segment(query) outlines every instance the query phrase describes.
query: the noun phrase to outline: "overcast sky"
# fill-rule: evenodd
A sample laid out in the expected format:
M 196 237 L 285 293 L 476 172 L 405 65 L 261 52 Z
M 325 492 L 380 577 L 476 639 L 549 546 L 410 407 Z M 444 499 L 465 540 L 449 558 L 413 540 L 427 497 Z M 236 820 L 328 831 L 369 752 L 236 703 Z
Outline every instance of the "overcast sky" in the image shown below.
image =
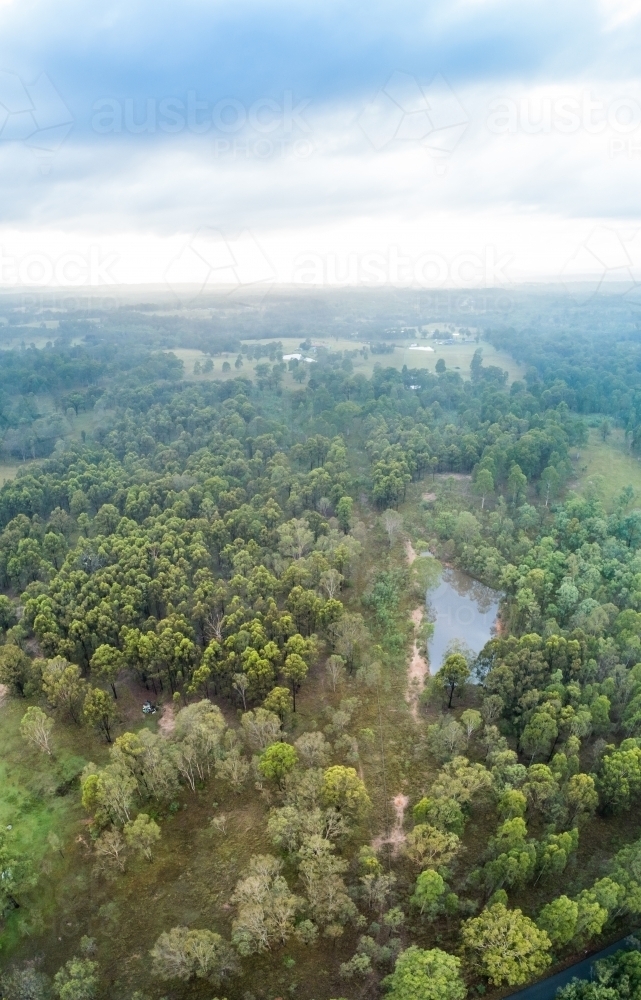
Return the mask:
M 461 0 L 409 2 L 201 2 L 197 0 L 87 4 L 72 0 L 0 0 L 0 289 L 22 284 L 293 281 L 300 284 L 490 285 L 522 280 L 594 275 L 641 282 L 641 83 L 639 79 L 641 0 L 531 0 Z

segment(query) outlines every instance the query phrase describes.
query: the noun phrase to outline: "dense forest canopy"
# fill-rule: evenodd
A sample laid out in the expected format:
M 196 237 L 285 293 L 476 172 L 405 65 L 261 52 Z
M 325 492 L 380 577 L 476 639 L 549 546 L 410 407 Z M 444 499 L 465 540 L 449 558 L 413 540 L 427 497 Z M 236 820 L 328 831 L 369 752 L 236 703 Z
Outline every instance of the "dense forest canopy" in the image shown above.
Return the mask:
M 204 319 L 154 301 L 55 317 L 55 327 L 38 330 L 12 299 L 0 300 L 6 349 L 0 359 L 0 423 L 5 458 L 22 465 L 0 490 L 0 766 L 0 897 L 3 999 L 242 997 L 457 998 L 522 985 L 604 940 L 622 937 L 637 924 L 641 908 L 641 511 L 632 485 L 606 503 L 599 478 L 582 479 L 578 455 L 595 434 L 632 452 L 637 445 L 639 342 L 633 313 L 619 300 L 595 306 L 583 331 L 580 312 L 551 291 L 539 298 L 528 292 L 472 321 L 459 302 L 454 318 L 471 344 L 469 368 L 393 366 L 394 331 L 409 327 L 425 338 L 453 318 L 436 312 L 417 321 L 410 297 L 318 296 L 304 313 L 297 294 L 265 306 L 215 304 Z M 470 651 L 464 629 L 413 696 L 408 676 L 434 628 L 423 602 L 441 564 L 455 567 L 501 593 L 500 621 L 480 653 Z M 637 995 L 637 951 L 600 968 L 593 1000 Z M 483 360 L 490 343 L 524 365 L 523 379 Z M 300 356 L 284 360 L 282 339 L 300 335 Z M 189 373 L 179 353 L 202 352 Z M 575 982 L 561 996 L 573 1000 L 586 991 Z M 37 322 L 54 322 L 41 302 Z M 336 347 L 337 331 L 355 345 Z

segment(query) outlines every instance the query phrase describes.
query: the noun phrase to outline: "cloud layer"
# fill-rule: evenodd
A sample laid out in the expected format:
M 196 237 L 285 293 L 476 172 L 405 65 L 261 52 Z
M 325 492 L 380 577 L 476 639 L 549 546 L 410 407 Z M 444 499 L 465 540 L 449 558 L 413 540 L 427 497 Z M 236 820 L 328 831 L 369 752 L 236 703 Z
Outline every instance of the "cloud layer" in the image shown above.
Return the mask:
M 31 253 L 63 254 L 97 244 L 119 257 L 118 281 L 161 281 L 178 245 L 206 226 L 230 237 L 247 229 L 267 250 L 279 279 L 290 281 L 302 253 L 329 255 L 402 252 L 483 255 L 490 246 L 511 255 L 514 275 L 553 275 L 597 224 L 621 233 L 641 224 L 641 86 L 637 69 L 641 24 L 638 0 L 519 4 L 512 0 L 460 0 L 451 4 L 209 2 L 192 0 L 180 5 L 112 2 L 92 7 L 70 0 L 48 5 L 39 0 L 0 4 L 0 243 L 5 257 Z M 9 281 L 0 269 L 0 289 Z

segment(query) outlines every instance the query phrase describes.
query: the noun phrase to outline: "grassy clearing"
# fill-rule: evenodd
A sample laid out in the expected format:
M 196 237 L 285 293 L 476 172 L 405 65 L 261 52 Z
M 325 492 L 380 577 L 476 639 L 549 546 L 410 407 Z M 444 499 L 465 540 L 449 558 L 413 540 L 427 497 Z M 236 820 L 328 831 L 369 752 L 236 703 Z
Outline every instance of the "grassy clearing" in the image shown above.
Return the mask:
M 589 443 L 580 449 L 580 456 L 575 462 L 576 477 L 582 488 L 597 476 L 602 477 L 599 482 L 606 508 L 611 509 L 613 501 L 623 488 L 629 485 L 635 489 L 637 496 L 641 495 L 641 460 L 630 453 L 623 430 L 618 428 L 613 430 L 610 437 L 604 442 L 598 429 L 591 428 L 589 432 Z
M 0 464 L 0 486 L 4 485 L 4 483 L 14 479 L 19 469 L 34 463 L 28 461 L 26 462 L 8 462 Z
M 494 365 L 508 371 L 509 382 L 523 377 L 524 371 L 507 353 L 498 351 L 490 344 L 467 343 L 447 345 L 434 345 L 434 353 L 414 350 L 409 350 L 409 345 L 415 341 L 410 338 L 404 341 L 395 342 L 395 350 L 390 354 L 369 354 L 366 360 L 360 354 L 352 359 L 355 372 L 371 377 L 376 364 L 401 370 L 405 364 L 409 368 L 425 368 L 433 373 L 438 358 L 444 359 L 447 369 L 458 370 L 463 378 L 469 378 L 470 363 L 476 348 L 482 346 L 484 365 Z M 214 358 L 214 371 L 205 375 L 193 375 L 195 361 L 203 362 L 207 355 L 197 349 L 171 349 L 173 353 L 185 364 L 185 377 L 197 380 L 220 379 L 224 380 L 241 376 L 253 379 L 256 361 L 244 359 L 243 368 L 234 369 L 237 353 L 224 353 Z M 364 342 L 337 338 L 317 339 L 313 342 L 334 351 L 352 351 L 369 346 Z M 301 337 L 291 338 L 271 338 L 260 341 L 246 342 L 252 345 L 259 343 L 270 343 L 277 339 L 283 344 L 283 354 L 300 353 Z M 283 385 L 298 388 L 288 373 Z M 230 362 L 231 372 L 222 372 L 222 366 L 225 361 Z M 422 345 L 431 345 L 431 341 L 417 340 Z

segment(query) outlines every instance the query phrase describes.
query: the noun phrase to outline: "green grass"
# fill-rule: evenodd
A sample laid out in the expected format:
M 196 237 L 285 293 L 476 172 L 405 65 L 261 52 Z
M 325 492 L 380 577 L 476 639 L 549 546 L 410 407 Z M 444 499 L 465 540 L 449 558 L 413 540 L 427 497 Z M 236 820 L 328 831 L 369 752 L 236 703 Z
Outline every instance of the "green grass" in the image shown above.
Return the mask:
M 52 916 L 55 892 L 50 879 L 52 872 L 62 864 L 62 858 L 53 855 L 48 842 L 49 833 L 55 833 L 65 845 L 82 816 L 76 783 L 71 782 L 92 754 L 98 760 L 105 754 L 99 747 L 95 748 L 93 734 L 75 727 L 58 725 L 54 730 L 55 756 L 53 760 L 25 744 L 19 732 L 19 724 L 28 704 L 24 700 L 8 698 L 0 707 L 0 829 L 18 849 L 30 857 L 41 877 L 38 886 L 31 894 L 26 906 L 13 912 L 8 918 L 0 936 L 0 953 L 11 952 L 19 943 L 21 936 L 33 933 L 48 916 Z
M 354 371 L 371 378 L 375 364 L 400 370 L 406 365 L 410 368 L 425 368 L 434 373 L 437 360 L 441 358 L 445 361 L 447 369 L 458 370 L 463 378 L 469 378 L 471 360 L 476 349 L 481 345 L 485 366 L 494 365 L 508 371 L 509 382 L 523 377 L 524 371 L 507 353 L 498 351 L 490 344 L 467 343 L 436 346 L 429 340 L 407 338 L 403 341 L 396 342 L 393 354 L 370 354 L 366 359 L 359 355 L 353 358 Z M 263 358 L 258 361 L 244 359 L 243 367 L 235 370 L 236 353 L 224 353 L 214 358 L 214 371 L 205 375 L 194 375 L 193 370 L 196 361 L 204 361 L 207 355 L 200 350 L 176 348 L 171 350 L 185 365 L 185 377 L 196 380 L 227 379 L 242 376 L 254 380 L 254 366 L 269 359 Z M 336 338 L 315 338 L 313 342 L 334 351 L 352 351 L 368 346 L 365 342 Z M 284 354 L 300 353 L 301 338 L 271 338 L 260 341 L 246 342 L 252 346 L 258 343 L 271 343 L 280 339 Z M 434 353 L 409 350 L 409 345 L 414 342 L 424 345 L 434 346 Z M 300 388 L 287 373 L 284 385 L 295 388 Z M 222 372 L 224 360 L 231 364 L 231 372 Z
M 578 485 L 582 490 L 590 482 L 596 482 L 601 491 L 606 508 L 610 510 L 615 498 L 623 488 L 629 485 L 635 489 L 637 497 L 641 496 L 641 461 L 629 452 L 623 430 L 617 428 L 613 430 L 608 440 L 604 442 L 598 429 L 591 428 L 589 432 L 589 443 L 580 449 L 580 457 L 574 462 Z
M 28 461 L 26 462 L 6 462 L 0 464 L 0 487 L 6 482 L 15 478 L 19 469 L 34 463 Z

